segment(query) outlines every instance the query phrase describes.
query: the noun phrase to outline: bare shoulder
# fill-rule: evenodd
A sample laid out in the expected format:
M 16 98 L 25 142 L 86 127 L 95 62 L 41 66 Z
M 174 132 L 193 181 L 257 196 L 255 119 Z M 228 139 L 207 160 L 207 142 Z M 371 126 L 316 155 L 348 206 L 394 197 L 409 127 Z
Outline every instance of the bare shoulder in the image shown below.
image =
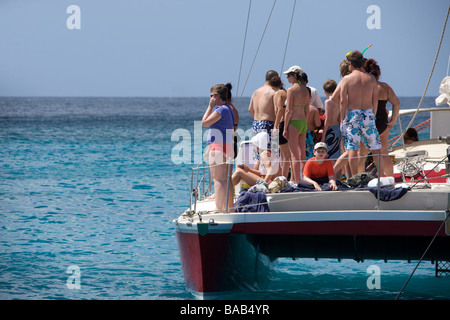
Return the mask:
M 310 104 L 308 107 L 308 108 L 310 112 L 319 114 L 318 108 L 313 105 Z
M 378 82 L 378 85 L 385 90 L 388 91 L 392 90 L 392 89 L 390 85 L 384 82 Z
M 338 104 L 330 99 L 327 99 L 325 102 L 324 107 L 325 105 L 325 109 L 334 107 L 338 105 Z
M 344 76 L 340 82 L 338 86 L 341 90 L 345 90 L 349 83 L 351 83 L 353 80 L 354 82 L 354 75 L 353 77 L 350 73 L 349 75 Z
M 363 74 L 368 80 L 370 82 L 374 84 L 378 85 L 379 83 L 373 75 L 366 72 L 363 73 Z
M 349 82 L 353 80 L 355 77 L 355 75 L 353 74 L 349 74 L 345 76 L 344 76 L 340 82 L 339 85 L 341 86 L 345 85 Z
M 274 94 L 276 98 L 285 98 L 286 96 L 286 92 L 285 90 L 281 90 L 281 89 L 277 91 L 276 90 L 275 94 Z

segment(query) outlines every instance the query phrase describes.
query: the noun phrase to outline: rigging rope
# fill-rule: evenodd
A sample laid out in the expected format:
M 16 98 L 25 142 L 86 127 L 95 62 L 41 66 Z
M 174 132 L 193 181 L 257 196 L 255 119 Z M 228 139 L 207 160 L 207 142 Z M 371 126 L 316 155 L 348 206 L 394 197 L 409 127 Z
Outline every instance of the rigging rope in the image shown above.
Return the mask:
M 262 35 L 256 52 L 251 66 L 249 71 L 243 88 L 238 102 L 237 107 L 239 107 L 241 99 L 242 99 L 245 89 L 247 84 L 257 56 L 259 51 L 269 23 L 277 0 L 274 0 L 274 2 L 267 21 Z
M 393 144 L 394 145 L 401 140 L 405 132 L 408 130 L 415 119 L 417 115 L 425 96 L 432 77 L 435 67 L 439 54 L 444 35 L 450 11 L 450 4 L 448 8 L 447 14 L 442 32 L 441 37 L 433 65 L 425 90 L 417 108 L 416 112 L 411 120 L 405 130 L 401 135 Z
M 293 19 L 295 11 L 296 4 L 296 0 L 294 0 L 294 3 L 292 11 L 291 20 L 290 22 L 288 34 L 286 42 L 284 54 L 281 68 L 280 73 L 281 75 L 282 73 L 284 68 L 284 64 L 287 51 L 289 39 L 290 37 L 291 29 L 293 21 Z
M 238 78 L 238 82 L 236 92 L 239 93 L 239 88 L 241 75 L 243 62 L 244 55 L 246 42 L 247 34 L 248 30 L 249 20 L 251 9 L 252 0 L 249 1 L 249 6 L 248 10 L 246 26 L 244 38 L 243 46 L 242 50 L 240 66 Z
M 400 296 L 408 283 L 418 267 L 421 262 L 433 243 L 435 239 L 439 233 L 446 222 L 450 215 L 448 210 L 447 209 L 446 216 L 446 217 L 439 228 L 428 246 L 422 256 L 411 274 L 402 288 L 396 297 L 395 300 L 397 300 Z

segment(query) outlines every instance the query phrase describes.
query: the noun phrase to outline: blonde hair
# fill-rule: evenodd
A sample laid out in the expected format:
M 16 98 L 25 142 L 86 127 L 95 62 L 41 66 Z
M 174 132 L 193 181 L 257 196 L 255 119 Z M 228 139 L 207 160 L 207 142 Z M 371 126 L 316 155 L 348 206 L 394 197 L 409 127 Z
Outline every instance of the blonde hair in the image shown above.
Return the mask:
M 350 61 L 346 59 L 344 59 L 340 64 L 340 68 L 339 66 L 340 72 L 340 76 L 343 77 L 351 73 L 350 69 L 349 71 Z

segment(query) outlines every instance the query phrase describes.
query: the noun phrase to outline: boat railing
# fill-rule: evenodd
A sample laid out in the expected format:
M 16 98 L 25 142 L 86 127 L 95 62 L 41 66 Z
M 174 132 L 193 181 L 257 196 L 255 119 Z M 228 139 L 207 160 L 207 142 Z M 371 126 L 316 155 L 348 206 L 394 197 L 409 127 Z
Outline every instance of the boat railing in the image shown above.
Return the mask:
M 397 165 L 401 175 L 402 181 L 410 186 L 419 187 L 430 187 L 430 180 L 440 178 L 449 177 L 450 169 L 450 163 L 448 155 L 436 163 L 435 169 L 440 164 L 446 160 L 446 175 L 438 177 L 430 177 L 425 173 L 424 166 L 427 160 L 427 153 L 411 154 L 406 152 L 404 157 Z M 213 193 L 213 180 L 211 174 L 211 165 L 206 163 L 206 157 L 198 166 L 191 169 L 191 174 L 190 201 L 188 214 L 197 213 L 197 202 L 209 198 Z M 245 164 L 252 169 L 255 163 L 252 156 L 253 148 L 250 141 L 242 141 L 236 159 L 230 157 L 227 160 L 228 169 L 227 188 L 227 203 L 230 196 L 234 196 L 234 193 L 229 195 L 232 174 L 234 166 L 240 164 Z M 388 154 L 381 154 L 381 151 L 378 155 L 378 159 L 372 158 L 372 161 L 365 161 L 364 167 L 366 172 L 371 173 L 374 177 L 378 177 L 378 192 L 377 200 L 379 197 L 381 182 L 381 176 L 377 172 L 384 172 L 382 167 L 383 165 L 382 157 L 391 157 L 392 162 L 396 161 Z M 399 115 L 400 134 L 392 138 L 388 141 L 389 145 L 388 150 L 392 150 L 393 146 L 401 139 L 403 143 L 403 147 L 405 150 L 405 143 L 403 139 L 403 131 L 400 116 L 412 114 L 413 110 L 402 110 Z M 431 119 L 422 122 L 414 127 L 417 131 L 421 131 L 429 127 L 432 123 Z M 439 136 L 438 141 L 445 140 L 450 145 L 450 135 L 443 138 Z M 343 173 L 349 178 L 344 165 L 337 170 Z M 438 109 L 423 109 L 418 112 L 437 111 L 441 111 L 444 109 Z M 348 162 L 349 156 L 340 158 L 341 162 Z M 366 156 L 359 155 L 358 158 L 367 157 L 373 157 L 370 153 Z M 379 199 L 376 208 L 380 208 Z M 279 161 L 281 166 L 286 161 Z M 233 208 L 226 208 L 227 213 Z M 293 163 L 289 159 L 287 162 Z M 336 177 L 338 180 L 341 175 Z
M 405 149 L 405 142 L 403 138 L 406 131 L 410 128 L 414 128 L 418 132 L 423 130 L 429 128 L 429 138 L 432 139 L 439 138 L 440 136 L 444 136 L 448 134 L 448 124 L 450 120 L 450 108 L 446 107 L 435 107 L 437 108 L 411 109 L 403 109 L 399 111 L 398 116 L 398 122 L 400 133 L 394 137 L 388 140 L 388 149 L 390 150 L 399 143 L 403 144 L 403 149 Z M 429 119 L 426 120 L 413 127 L 411 127 L 413 121 L 418 113 L 429 113 L 430 115 Z M 401 118 L 405 116 L 412 116 L 413 118 L 404 130 L 403 129 Z M 389 116 L 389 118 L 392 117 L 392 111 Z
M 404 147 L 404 144 L 403 133 L 402 133 L 388 140 L 388 149 L 390 149 L 394 147 L 397 142 L 398 142 L 400 137 L 402 137 L 402 142 Z M 425 129 L 430 127 L 430 119 L 429 119 L 413 127 L 417 132 L 419 132 Z M 402 128 L 401 121 L 399 121 L 400 128 L 400 132 L 402 132 Z
M 424 164 L 426 160 L 426 153 L 413 154 L 407 153 L 398 165 L 401 173 L 402 181 L 410 188 L 418 188 L 431 187 L 430 180 L 447 177 L 448 179 L 450 168 L 448 158 L 449 154 L 436 164 L 434 168 L 426 173 L 424 169 Z M 191 169 L 191 176 L 190 199 L 189 211 L 185 211 L 187 215 L 198 214 L 200 222 L 202 218 L 202 212 L 197 211 L 197 202 L 207 199 L 213 194 L 213 181 L 210 168 L 215 165 L 207 164 L 205 158 L 200 165 Z M 366 157 L 364 166 L 367 172 L 377 179 L 376 188 L 377 186 L 377 203 L 374 209 L 381 210 L 380 195 L 381 188 L 383 185 L 381 175 L 377 172 L 383 172 L 383 164 L 382 157 L 389 156 L 392 162 L 394 159 L 388 154 L 384 154 L 378 153 L 377 155 L 358 156 L 361 162 Z M 229 186 L 232 182 L 232 174 L 234 166 L 240 162 L 230 157 L 227 161 L 228 170 L 226 204 L 230 196 L 234 198 L 235 194 L 229 194 Z M 428 173 L 431 172 L 445 161 L 447 170 L 446 175 L 435 177 L 428 177 Z M 226 208 L 224 213 L 228 213 L 234 208 Z M 345 177 L 345 169 L 343 168 L 341 177 Z M 343 160 L 349 160 L 349 157 L 344 157 Z M 280 166 L 282 165 L 283 161 L 281 161 Z M 371 156 L 372 158 L 367 161 Z M 450 153 L 449 147 L 448 153 Z

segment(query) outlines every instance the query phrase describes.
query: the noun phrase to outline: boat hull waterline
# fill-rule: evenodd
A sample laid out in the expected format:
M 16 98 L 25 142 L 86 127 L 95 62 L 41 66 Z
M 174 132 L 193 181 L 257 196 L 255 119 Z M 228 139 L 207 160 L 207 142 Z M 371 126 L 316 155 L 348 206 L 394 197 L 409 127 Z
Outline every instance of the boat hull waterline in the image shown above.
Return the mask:
M 449 212 L 444 210 L 426 211 L 365 211 L 349 211 L 252 213 L 208 214 L 202 216 L 202 223 L 199 218 L 177 219 L 176 224 L 176 232 L 181 261 L 187 288 L 197 296 L 203 298 L 229 291 L 246 289 L 255 290 L 266 288 L 270 280 L 271 263 L 278 258 L 353 259 L 358 261 L 366 259 L 419 261 L 434 236 L 433 246 L 422 259 L 430 261 L 450 261 L 450 226 L 449 219 L 442 225 Z

